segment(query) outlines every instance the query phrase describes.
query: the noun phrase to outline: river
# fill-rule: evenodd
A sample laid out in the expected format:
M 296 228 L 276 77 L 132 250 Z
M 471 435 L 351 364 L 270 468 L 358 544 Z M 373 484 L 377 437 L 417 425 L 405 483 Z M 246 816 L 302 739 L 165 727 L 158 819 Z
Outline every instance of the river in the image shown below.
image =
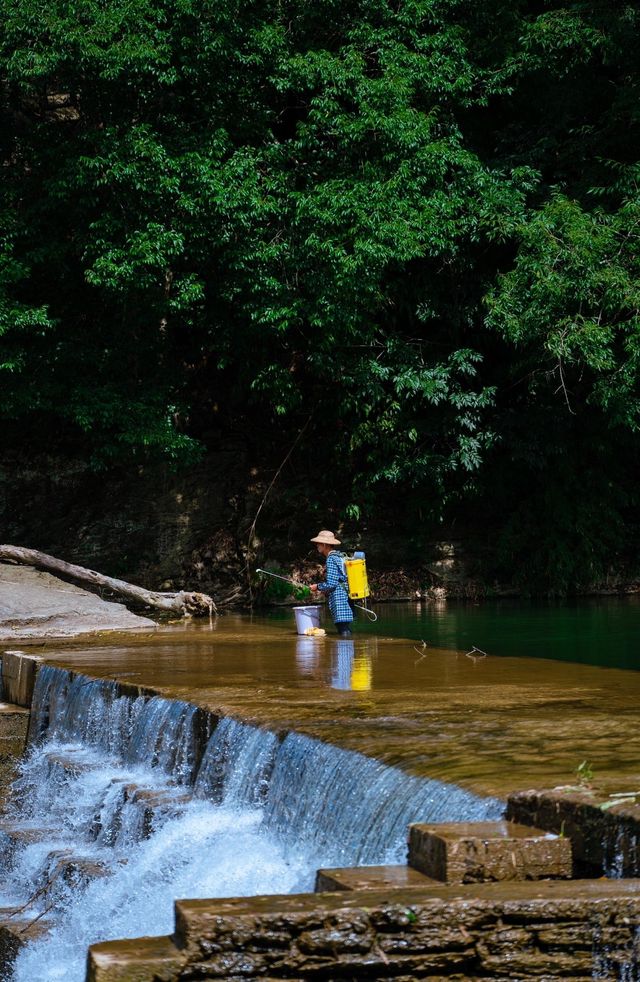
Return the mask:
M 417 641 L 425 640 L 435 647 L 469 651 L 476 647 L 494 656 L 540 658 L 635 670 L 640 669 L 640 594 L 623 597 L 602 597 L 560 601 L 494 600 L 476 604 L 453 601 L 438 603 L 390 603 L 377 606 L 378 622 L 370 625 L 362 614 L 357 626 L 357 634 L 411 638 Z M 284 623 L 290 619 L 289 611 L 277 610 L 269 614 L 270 619 Z
M 637 734 L 640 723 L 640 673 L 635 670 L 640 604 L 632 598 L 567 604 L 379 605 L 377 624 L 358 623 L 352 640 L 296 636 L 291 610 L 280 609 L 253 615 L 228 614 L 207 623 L 171 624 L 154 632 L 111 636 L 38 650 L 48 664 L 40 673 L 35 704 L 37 741 L 26 763 L 4 832 L 3 906 L 21 906 L 52 921 L 50 935 L 23 951 L 16 964 L 14 980 L 82 980 L 86 945 L 104 938 L 171 932 L 174 898 L 310 889 L 318 865 L 402 861 L 408 821 L 470 820 L 498 815 L 508 791 L 573 782 L 580 762 L 588 759 L 597 780 L 616 792 L 638 787 Z M 68 869 L 91 867 L 88 881 L 70 887 Z M 205 748 L 201 719 L 209 719 Z

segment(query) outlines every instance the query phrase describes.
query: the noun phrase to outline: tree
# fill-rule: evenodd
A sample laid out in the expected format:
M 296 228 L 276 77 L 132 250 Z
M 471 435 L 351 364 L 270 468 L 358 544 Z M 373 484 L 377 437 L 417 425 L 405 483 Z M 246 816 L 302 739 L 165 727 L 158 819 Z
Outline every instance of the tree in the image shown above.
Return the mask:
M 5 31 L 0 41 L 1 112 L 6 133 L 0 211 L 5 217 L 0 286 L 1 418 L 90 453 L 95 467 L 160 454 L 184 460 L 212 441 L 212 431 L 239 431 L 259 449 L 275 434 L 281 459 L 303 426 L 322 468 L 341 460 L 357 475 L 353 487 L 339 486 L 351 513 L 395 487 L 427 515 L 454 515 L 466 495 L 488 494 L 487 481 L 526 445 L 522 430 L 533 413 L 538 461 L 551 431 L 559 443 L 617 427 L 633 431 L 637 420 L 637 198 L 632 169 L 640 154 L 637 50 L 640 21 L 634 7 L 581 0 L 550 3 L 456 0 L 231 3 L 212 0 L 52 3 L 45 13 L 30 0 L 0 0 Z
M 459 27 L 445 23 L 451 5 L 426 2 L 394 11 L 372 1 L 349 10 L 300 4 L 255 6 L 117 4 L 53 5 L 44 23 L 31 5 L 5 2 L 7 29 L 2 53 L 6 116 L 14 125 L 6 194 L 17 204 L 21 261 L 29 271 L 29 291 L 49 328 L 39 347 L 26 337 L 19 360 L 38 389 L 37 402 L 25 402 L 23 377 L 6 390 L 6 416 L 39 410 L 89 432 L 97 459 L 156 446 L 171 453 L 190 448 L 184 420 L 193 407 L 193 388 L 213 402 L 273 407 L 272 422 L 288 414 L 318 413 L 330 426 L 348 415 L 344 449 L 362 448 L 376 474 L 403 474 L 402 455 L 421 445 L 415 480 L 448 468 L 476 466 L 483 439 L 481 415 L 492 393 L 472 384 L 479 358 L 462 335 L 470 308 L 458 302 L 456 338 L 448 338 L 450 302 L 434 287 L 442 271 L 465 267 L 478 243 L 503 239 L 521 211 L 527 176 L 489 169 L 465 146 L 453 109 L 484 101 L 487 82 L 474 68 Z M 411 269 L 415 307 L 400 306 L 403 270 Z M 405 434 L 395 461 L 388 461 L 389 428 Z M 19 344 L 18 321 L 7 327 L 7 339 Z M 380 435 L 370 419 L 384 417 Z

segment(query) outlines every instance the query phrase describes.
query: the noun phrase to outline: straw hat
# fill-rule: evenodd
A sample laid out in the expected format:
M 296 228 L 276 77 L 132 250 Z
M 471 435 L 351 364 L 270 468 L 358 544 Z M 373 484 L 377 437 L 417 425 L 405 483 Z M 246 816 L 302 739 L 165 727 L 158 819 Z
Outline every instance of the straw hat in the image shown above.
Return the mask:
M 326 530 L 321 530 L 318 535 L 310 540 L 311 542 L 332 545 L 340 545 L 341 541 L 337 539 L 332 531 Z

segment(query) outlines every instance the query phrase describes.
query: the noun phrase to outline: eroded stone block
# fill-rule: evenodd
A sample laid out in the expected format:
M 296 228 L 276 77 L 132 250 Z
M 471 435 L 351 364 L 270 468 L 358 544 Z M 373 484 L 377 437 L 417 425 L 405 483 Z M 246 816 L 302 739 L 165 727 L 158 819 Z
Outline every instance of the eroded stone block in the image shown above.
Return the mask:
M 442 882 L 453 884 L 493 881 L 551 879 L 570 878 L 572 873 L 571 845 L 569 840 L 537 829 L 506 822 L 418 824 L 410 826 L 408 863 L 415 869 Z
M 636 978 L 638 966 L 635 932 L 640 910 L 640 881 L 581 881 L 543 880 L 535 882 L 476 883 L 451 887 L 440 883 L 417 890 L 369 890 L 346 892 L 177 901 L 174 938 L 142 939 L 96 945 L 90 951 L 88 982 L 194 982 L 205 979 L 243 980 L 340 979 L 385 979 L 403 982 L 429 978 L 430 982 L 550 982 L 565 978 L 578 982 L 588 982 L 592 978 Z
M 178 979 L 185 958 L 169 937 L 153 937 L 100 943 L 89 947 L 87 966 L 87 982 L 173 982 Z
M 6 701 L 22 707 L 30 707 L 35 683 L 36 674 L 42 660 L 39 656 L 29 654 L 16 650 L 5 650 L 2 656 L 2 667 L 3 697 Z
M 513 821 L 558 833 L 562 831 L 565 837 L 571 840 L 574 860 L 574 870 L 578 875 L 591 877 L 603 874 L 636 878 L 640 873 L 640 805 L 636 796 L 623 797 L 607 794 L 605 789 L 595 791 L 587 788 L 561 787 L 549 790 L 533 790 L 514 793 L 508 798 L 507 817 Z M 619 782 L 611 783 L 611 790 L 620 793 L 623 789 Z M 628 786 L 633 790 L 638 785 L 634 779 Z

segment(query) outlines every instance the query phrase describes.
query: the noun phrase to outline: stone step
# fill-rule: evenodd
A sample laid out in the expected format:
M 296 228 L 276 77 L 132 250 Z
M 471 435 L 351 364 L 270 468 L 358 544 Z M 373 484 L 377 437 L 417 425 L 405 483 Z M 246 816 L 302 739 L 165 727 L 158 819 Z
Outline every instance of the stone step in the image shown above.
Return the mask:
M 439 883 L 419 889 L 340 891 L 312 894 L 176 901 L 175 939 L 185 957 L 185 968 L 168 977 L 172 982 L 200 979 L 277 980 L 426 979 L 442 982 L 446 979 L 532 982 L 572 980 L 637 978 L 638 959 L 636 933 L 640 915 L 640 881 L 601 881 L 540 880 L 533 882 L 491 882 L 452 886 Z M 112 982 L 107 975 L 99 982 Z
M 20 847 L 24 847 L 34 843 L 50 840 L 56 840 L 59 835 L 59 830 L 52 828 L 35 828 L 15 826 L 8 822 L 0 822 L 0 837 L 4 839 L 3 846 L 4 857 L 7 855 L 7 850 L 11 852 L 16 848 Z
M 140 829 L 143 838 L 150 837 L 156 816 L 173 817 L 179 815 L 186 804 L 192 800 L 191 795 L 175 789 L 153 789 L 134 783 L 125 783 L 123 779 L 120 800 L 114 812 L 110 829 L 103 828 L 99 812 L 95 815 L 89 831 L 90 838 L 95 839 L 99 838 L 104 845 L 113 844 L 122 826 L 123 810 L 127 804 L 132 804 L 141 810 Z M 120 783 L 120 779 L 115 779 L 113 783 Z
M 75 889 L 84 887 L 93 880 L 109 876 L 111 872 L 110 867 L 102 861 L 86 856 L 79 856 L 71 850 L 53 850 L 47 857 L 47 865 L 37 885 L 40 887 L 49 882 L 53 886 L 59 882 L 65 884 L 69 887 Z
M 405 864 L 398 865 L 321 869 L 317 870 L 315 889 L 315 893 L 339 891 L 370 890 L 387 888 L 394 889 L 400 888 L 404 889 L 416 887 L 424 887 L 437 881 Z
M 87 773 L 96 768 L 94 765 L 84 760 L 82 754 L 75 755 L 71 752 L 60 753 L 60 752 L 47 754 L 48 768 L 48 772 L 51 777 L 58 770 L 65 776 L 71 779 L 78 778 L 82 773 Z
M 153 812 L 169 812 L 173 814 L 179 814 L 188 803 L 192 801 L 192 796 L 187 792 L 178 791 L 174 789 L 152 789 L 132 783 L 124 786 L 124 800 L 141 805 Z
M 28 940 L 32 940 L 45 934 L 51 929 L 51 923 L 43 918 L 35 919 L 37 915 L 29 914 L 29 912 L 15 907 L 0 908 L 0 925 L 18 933 L 24 933 Z
M 16 776 L 17 764 L 25 749 L 30 717 L 30 710 L 10 702 L 0 702 L 0 801 L 4 802 L 12 783 Z
M 3 698 L 19 706 L 29 708 L 31 704 L 37 671 L 42 663 L 42 657 L 17 650 L 5 650 L 2 654 L 2 672 Z
M 86 982 L 162 982 L 177 979 L 185 960 L 184 955 L 174 944 L 170 936 L 106 942 L 94 945 L 89 948 Z
M 640 786 L 640 774 L 623 779 L 598 782 L 597 788 L 575 786 L 518 792 L 508 796 L 507 819 L 564 835 L 571 840 L 574 859 L 574 875 L 591 877 L 601 875 L 632 877 L 640 876 L 640 791 L 637 795 L 633 792 Z
M 516 880 L 563 879 L 572 876 L 571 840 L 538 829 L 505 821 L 500 822 L 416 824 L 410 826 L 408 863 L 415 869 L 439 881 L 450 884 L 473 883 Z
M 138 806 L 143 811 L 142 824 L 143 835 L 145 838 L 151 835 L 155 818 L 160 815 L 174 817 L 180 814 L 184 808 L 192 799 L 188 793 L 177 793 L 171 790 L 158 790 L 146 788 L 135 784 L 124 785 L 124 795 L 123 804 L 130 803 Z

